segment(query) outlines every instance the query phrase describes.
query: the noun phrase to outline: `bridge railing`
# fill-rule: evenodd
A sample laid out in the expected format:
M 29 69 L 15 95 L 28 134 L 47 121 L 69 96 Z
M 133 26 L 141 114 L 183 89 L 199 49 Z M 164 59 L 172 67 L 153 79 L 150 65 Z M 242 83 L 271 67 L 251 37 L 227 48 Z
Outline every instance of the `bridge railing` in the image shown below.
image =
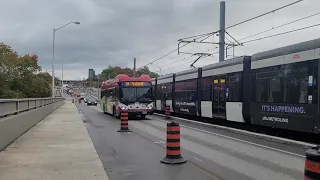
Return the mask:
M 61 97 L 58 98 L 38 98 L 18 99 L 0 99 L 0 118 L 3 117 L 10 115 L 18 114 L 18 113 L 27 111 L 41 107 L 51 104 L 56 102 L 65 100 L 65 99 Z

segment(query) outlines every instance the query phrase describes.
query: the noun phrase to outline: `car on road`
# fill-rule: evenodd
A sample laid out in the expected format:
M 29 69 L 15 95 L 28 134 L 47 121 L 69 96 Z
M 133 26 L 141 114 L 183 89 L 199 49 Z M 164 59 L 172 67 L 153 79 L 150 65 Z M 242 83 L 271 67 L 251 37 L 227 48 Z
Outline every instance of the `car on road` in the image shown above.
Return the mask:
M 85 96 L 85 93 L 80 93 L 80 97 L 82 101 L 83 100 Z
M 84 97 L 84 102 L 87 103 L 88 101 L 88 97 Z
M 95 99 L 90 98 L 88 99 L 87 100 L 86 104 L 87 102 L 87 106 L 88 106 L 92 105 L 97 106 L 97 100 Z

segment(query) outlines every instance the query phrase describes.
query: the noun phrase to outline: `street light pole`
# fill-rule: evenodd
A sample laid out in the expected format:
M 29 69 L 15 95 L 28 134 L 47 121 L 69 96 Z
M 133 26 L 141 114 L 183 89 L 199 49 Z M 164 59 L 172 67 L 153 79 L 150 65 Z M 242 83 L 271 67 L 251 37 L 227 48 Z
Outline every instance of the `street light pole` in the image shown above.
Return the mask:
M 64 93 L 64 89 L 63 84 L 64 86 L 63 78 L 64 80 L 63 76 L 64 76 L 63 70 L 64 66 L 63 68 L 63 62 L 62 64 L 62 74 L 61 81 L 62 79 L 61 86 L 62 91 L 61 95 L 63 98 Z
M 55 55 L 55 31 L 56 31 L 54 27 L 53 32 L 53 52 L 52 67 L 52 98 L 56 97 L 55 96 L 55 80 L 54 71 Z
M 81 23 L 79 22 L 70 22 L 56 29 L 54 27 L 53 32 L 53 51 L 52 66 L 52 98 L 56 97 L 55 96 L 55 79 L 54 72 L 55 56 L 55 35 L 56 31 L 57 31 L 66 26 L 70 24 L 74 24 L 78 25 Z

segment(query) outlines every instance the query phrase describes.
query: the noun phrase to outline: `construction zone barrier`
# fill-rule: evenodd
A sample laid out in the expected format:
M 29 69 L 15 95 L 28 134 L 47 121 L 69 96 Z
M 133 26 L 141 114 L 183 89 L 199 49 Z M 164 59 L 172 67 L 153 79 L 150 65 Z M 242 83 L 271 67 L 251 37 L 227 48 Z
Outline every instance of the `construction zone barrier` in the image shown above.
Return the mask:
M 170 107 L 171 106 L 167 105 L 165 107 L 165 118 L 169 119 L 170 117 Z
M 181 164 L 187 162 L 187 159 L 186 159 L 181 156 L 180 143 L 180 128 L 179 123 L 171 122 L 169 123 L 167 123 L 167 132 L 166 151 L 166 155 L 161 161 L 162 163 L 171 164 Z
M 319 146 L 310 149 L 306 151 L 305 169 L 304 174 L 304 180 L 320 180 L 320 148 Z
M 128 112 L 124 111 L 120 113 L 122 114 L 120 116 L 121 122 L 121 126 L 120 130 L 117 131 L 119 132 L 131 132 L 131 130 L 129 130 L 128 125 Z

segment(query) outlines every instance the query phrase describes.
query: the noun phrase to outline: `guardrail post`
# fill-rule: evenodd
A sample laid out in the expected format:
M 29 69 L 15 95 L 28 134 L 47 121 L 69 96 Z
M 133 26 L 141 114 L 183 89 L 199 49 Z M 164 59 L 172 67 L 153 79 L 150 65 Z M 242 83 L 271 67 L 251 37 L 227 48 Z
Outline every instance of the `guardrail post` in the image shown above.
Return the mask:
M 16 101 L 16 112 L 13 114 L 18 114 L 19 112 L 19 101 Z

